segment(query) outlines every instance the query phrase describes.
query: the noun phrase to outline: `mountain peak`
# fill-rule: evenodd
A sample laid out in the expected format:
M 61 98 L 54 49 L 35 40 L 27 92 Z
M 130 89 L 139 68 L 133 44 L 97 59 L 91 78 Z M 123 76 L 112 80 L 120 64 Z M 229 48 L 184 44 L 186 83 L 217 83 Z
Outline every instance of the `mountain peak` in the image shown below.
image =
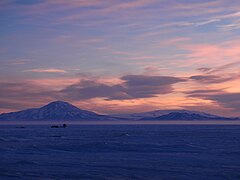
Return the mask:
M 67 102 L 61 101 L 55 101 L 39 108 L 29 109 L 17 112 L 9 113 L 7 113 L 0 115 L 0 119 L 17 120 L 100 120 L 108 118 L 90 111 L 82 110 L 75 106 Z
M 232 118 L 228 118 L 214 115 L 201 112 L 193 111 L 181 110 L 179 111 L 171 112 L 167 114 L 156 117 L 150 118 L 142 118 L 141 120 L 174 120 L 229 120 Z
M 59 109 L 57 110 L 63 110 L 65 111 L 72 110 L 70 111 L 75 110 L 81 110 L 79 109 L 75 106 L 67 102 L 61 101 L 54 101 L 52 102 L 51 102 L 48 104 L 40 108 L 43 109 L 48 109 L 55 110 Z
M 67 102 L 63 101 L 54 101 L 52 102 L 51 102 L 48 104 L 44 106 L 73 106 L 73 105 Z
M 187 120 L 199 120 L 206 119 L 210 120 L 217 119 L 230 119 L 228 118 L 206 113 L 204 112 L 194 111 L 183 109 L 171 109 L 169 110 L 158 110 L 147 112 L 138 113 L 130 114 L 120 114 L 112 115 L 112 117 L 122 118 L 132 120 Z
M 16 112 L 0 114 L 0 120 L 111 120 L 115 119 L 136 120 L 234 120 L 239 118 L 228 118 L 214 115 L 196 111 L 182 110 L 184 109 L 176 110 L 160 110 L 148 112 L 140 113 L 118 115 L 114 115 L 110 116 L 97 114 L 93 112 L 85 110 L 80 109 L 77 107 L 67 102 L 61 101 L 53 101 L 46 105 L 39 108 L 34 108 Z
M 70 104 L 70 103 L 63 101 L 55 101 L 48 103 L 49 104 Z

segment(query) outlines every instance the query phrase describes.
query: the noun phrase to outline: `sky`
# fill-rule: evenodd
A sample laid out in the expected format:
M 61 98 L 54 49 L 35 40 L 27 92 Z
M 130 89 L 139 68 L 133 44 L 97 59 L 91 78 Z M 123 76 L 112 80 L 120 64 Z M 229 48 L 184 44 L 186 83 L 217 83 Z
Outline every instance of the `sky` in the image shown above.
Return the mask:
M 161 109 L 185 109 L 202 111 L 227 116 L 240 116 L 240 0 L 234 0 L 81 0 L 0 0 L 0 113 L 22 110 L 28 108 L 43 106 L 51 101 L 60 100 L 69 102 L 81 108 L 103 114 L 142 112 Z

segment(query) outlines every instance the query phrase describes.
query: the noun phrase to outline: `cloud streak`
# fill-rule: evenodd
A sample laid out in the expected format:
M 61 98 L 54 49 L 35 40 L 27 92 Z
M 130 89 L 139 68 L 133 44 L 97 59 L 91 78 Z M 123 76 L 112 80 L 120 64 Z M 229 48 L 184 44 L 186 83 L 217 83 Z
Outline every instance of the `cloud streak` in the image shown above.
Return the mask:
M 59 69 L 51 68 L 49 69 L 32 69 L 26 70 L 23 72 L 28 72 L 43 73 L 64 73 L 68 72 L 62 69 Z
M 210 84 L 223 83 L 229 81 L 235 80 L 239 78 L 240 78 L 240 75 L 239 74 L 235 75 L 236 74 L 229 76 L 224 75 L 226 76 L 224 77 L 222 77 L 214 75 L 199 75 L 191 76 L 190 79 L 194 80 L 200 83 L 206 84 Z

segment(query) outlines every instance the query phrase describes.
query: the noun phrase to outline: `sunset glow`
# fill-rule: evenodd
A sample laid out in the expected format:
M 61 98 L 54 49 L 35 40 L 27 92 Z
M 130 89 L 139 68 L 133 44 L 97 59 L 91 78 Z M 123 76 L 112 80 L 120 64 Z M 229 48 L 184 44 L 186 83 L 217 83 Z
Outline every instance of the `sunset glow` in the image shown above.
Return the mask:
M 139 112 L 163 109 L 181 109 L 198 110 L 220 115 L 233 116 L 240 116 L 240 0 L 203 0 L 199 1 L 179 0 L 92 0 L 21 0 L 0 0 L 0 7 L 0 113 L 20 110 L 32 107 L 38 107 L 55 100 L 67 101 L 81 108 L 103 114 Z

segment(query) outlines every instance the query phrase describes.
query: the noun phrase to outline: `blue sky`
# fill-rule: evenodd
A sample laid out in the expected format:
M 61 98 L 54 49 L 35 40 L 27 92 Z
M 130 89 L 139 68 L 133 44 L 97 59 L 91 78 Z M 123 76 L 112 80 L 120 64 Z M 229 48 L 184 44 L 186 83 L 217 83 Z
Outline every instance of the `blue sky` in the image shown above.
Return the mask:
M 206 111 L 217 114 L 232 115 L 239 115 L 240 100 L 239 72 L 240 43 L 240 2 L 236 0 L 139 0 L 104 0 L 38 0 L 34 1 L 26 0 L 1 0 L 0 5 L 0 81 L 1 85 L 0 90 L 0 112 L 6 112 L 41 105 L 53 100 L 65 100 L 73 103 L 81 108 L 103 113 L 137 112 L 146 110 L 183 108 Z M 106 90 L 109 94 L 101 93 Z

